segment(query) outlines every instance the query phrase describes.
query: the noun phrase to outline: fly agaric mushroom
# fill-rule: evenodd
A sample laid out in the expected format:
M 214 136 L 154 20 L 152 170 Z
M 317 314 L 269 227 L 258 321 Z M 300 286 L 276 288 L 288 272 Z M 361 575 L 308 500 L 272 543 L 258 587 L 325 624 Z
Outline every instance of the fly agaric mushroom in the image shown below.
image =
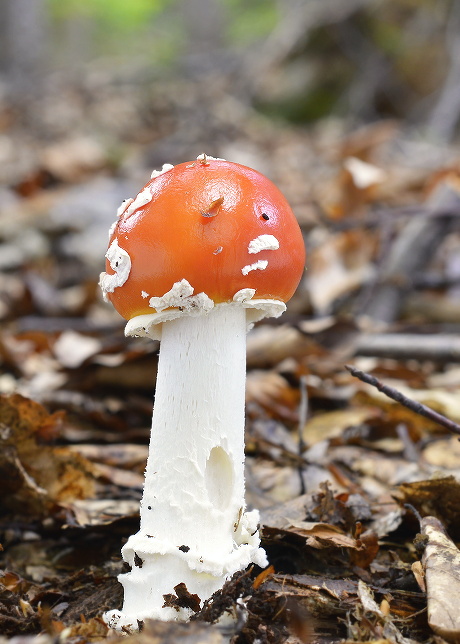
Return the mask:
M 131 572 L 118 576 L 125 589 L 123 611 L 110 611 L 104 618 L 113 628 L 137 628 L 138 619 L 184 620 L 190 616 L 191 609 L 165 606 L 165 595 L 174 595 L 174 588 L 182 583 L 203 601 L 209 598 L 231 575 L 253 563 L 263 567 L 268 563 L 258 535 L 258 510 L 246 511 L 244 496 L 244 410 L 246 363 L 246 328 L 264 316 L 280 316 L 298 284 L 304 269 L 305 251 L 300 228 L 284 196 L 266 177 L 247 167 L 200 154 L 196 161 L 157 170 L 138 196 L 121 204 L 117 223 L 112 228 L 105 272 L 99 281 L 105 297 L 127 321 L 126 334 L 161 339 L 151 437 L 140 516 L 140 532 L 130 537 L 122 550 L 123 559 L 131 566 Z

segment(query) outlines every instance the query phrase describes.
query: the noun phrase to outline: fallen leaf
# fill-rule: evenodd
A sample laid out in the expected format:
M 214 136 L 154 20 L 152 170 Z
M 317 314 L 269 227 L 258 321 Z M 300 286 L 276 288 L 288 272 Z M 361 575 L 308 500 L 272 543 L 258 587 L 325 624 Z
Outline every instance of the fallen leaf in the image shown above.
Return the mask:
M 338 298 L 351 293 L 369 280 L 373 273 L 371 262 L 374 245 L 373 237 L 363 231 L 347 231 L 347 232 L 327 237 L 323 243 L 313 250 L 309 258 L 309 268 L 307 276 L 307 286 L 314 309 L 319 314 L 327 314 L 333 304 Z
M 455 470 L 460 470 L 460 442 L 457 437 L 452 437 L 447 439 L 440 439 L 427 445 L 423 451 L 423 459 L 428 463 L 437 467 Z
M 62 414 L 50 415 L 41 405 L 18 394 L 8 396 L 0 396 L 0 467 L 2 493 L 0 503 L 5 509 L 16 511 L 19 505 L 33 515 L 40 514 L 48 510 L 53 504 L 94 495 L 94 480 L 91 464 L 83 457 L 64 447 L 53 447 L 39 443 L 40 438 L 54 433 L 52 426 L 62 420 Z
M 292 421 L 296 421 L 298 417 L 297 411 L 299 396 L 299 392 L 290 386 L 285 378 L 274 371 L 252 371 L 247 375 L 246 386 L 246 403 L 256 403 L 261 406 L 273 416 L 288 419 Z
M 253 583 L 253 588 L 256 590 L 266 581 L 268 577 L 274 573 L 275 571 L 274 566 L 270 565 L 257 576 Z
M 371 530 L 367 530 L 360 535 L 356 540 L 357 540 L 358 549 L 350 552 L 350 559 L 353 565 L 363 569 L 367 569 L 376 557 L 379 551 L 379 543 L 377 534 Z
M 258 369 L 270 367 L 278 364 L 289 357 L 295 357 L 297 360 L 314 351 L 314 342 L 292 326 L 284 325 L 274 327 L 262 324 L 250 332 L 247 339 L 247 365 L 249 369 Z
M 384 170 L 370 163 L 364 161 L 356 157 L 352 156 L 346 158 L 343 163 L 344 167 L 349 173 L 354 184 L 359 190 L 364 190 L 384 181 L 386 178 L 386 174 Z
M 87 526 L 100 526 L 109 525 L 122 518 L 127 517 L 136 517 L 139 513 L 139 500 L 103 499 L 78 499 L 68 503 L 62 503 L 61 505 L 67 512 L 68 525 L 84 527 Z
M 303 429 L 302 435 L 304 440 L 307 445 L 313 445 L 323 440 L 336 438 L 342 435 L 345 430 L 351 427 L 362 425 L 365 422 L 380 416 L 381 412 L 378 408 L 370 406 L 356 406 L 341 410 L 329 412 L 317 413 L 309 419 Z
M 65 367 L 72 369 L 77 368 L 89 358 L 97 353 L 101 349 L 102 345 L 101 341 L 93 337 L 84 335 L 71 330 L 67 330 L 60 334 L 53 347 L 53 352 L 60 363 Z
M 306 538 L 306 545 L 318 549 L 334 547 L 339 548 L 347 548 L 356 549 L 360 547 L 355 539 L 345 534 L 337 527 L 329 524 L 300 521 L 292 521 L 286 531 Z
M 454 538 L 460 538 L 460 527 L 458 519 L 460 515 L 460 482 L 453 476 L 445 477 L 400 484 L 394 495 L 401 504 L 409 504 L 415 507 L 422 516 L 433 516 L 443 523 Z

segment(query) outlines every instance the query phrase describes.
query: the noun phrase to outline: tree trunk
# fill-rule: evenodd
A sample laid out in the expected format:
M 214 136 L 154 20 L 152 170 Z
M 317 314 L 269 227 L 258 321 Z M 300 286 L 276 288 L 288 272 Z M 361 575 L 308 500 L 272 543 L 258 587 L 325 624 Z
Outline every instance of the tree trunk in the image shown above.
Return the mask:
M 0 8 L 2 17 L 0 29 L 0 65 L 10 85 L 13 98 L 21 97 L 26 98 L 37 91 L 41 83 L 44 66 L 47 25 L 47 12 L 45 0 L 0 0 Z

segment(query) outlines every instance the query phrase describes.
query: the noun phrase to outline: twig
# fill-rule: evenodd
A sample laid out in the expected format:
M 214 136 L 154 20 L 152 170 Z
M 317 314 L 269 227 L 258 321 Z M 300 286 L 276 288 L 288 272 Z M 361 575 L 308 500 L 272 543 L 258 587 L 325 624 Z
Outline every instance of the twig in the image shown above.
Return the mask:
M 406 509 L 413 513 L 420 525 L 422 522 L 422 517 L 418 511 L 413 505 L 409 503 L 405 503 L 404 506 Z
M 413 289 L 413 280 L 424 271 L 431 260 L 434 248 L 438 247 L 441 242 L 458 224 L 458 214 L 460 210 L 460 191 L 454 186 L 445 181 L 439 185 L 418 215 L 411 217 L 396 238 L 378 272 L 377 278 L 373 285 L 372 297 L 363 305 L 360 313 L 375 319 L 390 323 L 398 318 L 408 293 Z
M 459 85 L 460 77 L 460 40 L 459 36 L 460 18 L 460 9 L 459 4 L 454 2 L 451 5 L 450 15 L 448 16 L 445 39 L 449 61 L 446 78 L 437 102 L 433 109 L 428 121 L 428 132 L 437 137 L 440 142 L 447 143 L 453 138 L 460 114 L 460 89 Z
M 452 333 L 429 334 L 425 333 L 376 333 L 372 334 L 363 334 L 358 337 L 355 352 L 358 355 L 399 359 L 408 359 L 431 360 L 437 362 L 460 362 L 460 337 Z
M 399 423 L 396 427 L 396 432 L 398 436 L 402 442 L 404 446 L 404 457 L 409 461 L 414 462 L 418 462 L 420 459 L 420 452 L 418 448 L 412 440 L 409 433 L 407 426 L 403 423 Z
M 300 393 L 301 395 L 299 409 L 298 438 L 299 462 L 298 470 L 300 481 L 300 494 L 305 494 L 306 490 L 303 474 L 303 466 L 302 455 L 306 446 L 303 437 L 303 431 L 307 421 L 308 415 L 308 394 L 305 375 L 300 378 Z
M 280 18 L 276 27 L 263 43 L 257 43 L 258 55 L 251 58 L 244 57 L 245 68 L 243 78 L 246 90 L 253 95 L 259 83 L 259 79 L 266 76 L 269 71 L 277 67 L 284 60 L 288 59 L 300 44 L 308 40 L 315 29 L 332 24 L 341 24 L 362 7 L 375 5 L 377 0 L 343 0 L 339 3 L 334 0 L 312 0 L 308 3 L 303 0 L 284 0 L 278 4 Z
M 368 384 L 372 385 L 385 395 L 418 414 L 423 416 L 439 424 L 456 434 L 460 435 L 460 425 L 419 402 L 409 398 L 394 388 L 384 384 L 375 377 L 356 368 L 350 365 L 345 365 L 345 368 L 355 377 Z

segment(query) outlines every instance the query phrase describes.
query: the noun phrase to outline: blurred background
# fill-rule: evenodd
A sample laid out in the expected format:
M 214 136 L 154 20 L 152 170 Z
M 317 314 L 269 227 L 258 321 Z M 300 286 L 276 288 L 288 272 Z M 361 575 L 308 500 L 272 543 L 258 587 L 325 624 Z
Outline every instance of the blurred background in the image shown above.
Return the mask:
M 123 337 L 124 320 L 102 299 L 98 285 L 111 226 L 121 201 L 138 193 L 156 167 L 192 160 L 203 152 L 254 167 L 272 179 L 286 195 L 300 223 L 307 250 L 307 269 L 298 290 L 281 319 L 262 321 L 247 337 L 247 503 L 264 511 L 278 504 L 279 517 L 262 514 L 264 524 L 286 528 L 279 516 L 336 523 L 356 537 L 358 521 L 367 522 L 381 547 L 375 575 L 360 578 L 393 589 L 414 558 L 412 540 L 418 526 L 396 533 L 409 519 L 395 497 L 441 519 L 458 537 L 460 442 L 436 423 L 397 405 L 351 376 L 343 365 L 351 363 L 460 423 L 460 2 L 456 0 L 0 0 L 0 393 L 26 396 L 0 396 L 0 503 L 5 531 L 1 565 L 40 583 L 55 574 L 58 563 L 81 572 L 83 551 L 88 564 L 100 565 L 102 549 L 107 560 L 118 555 L 121 538 L 136 526 L 150 428 L 158 342 Z M 71 608 L 71 615 L 59 602 L 52 619 L 80 620 L 80 614 L 99 616 L 102 602 Z M 277 572 L 310 571 L 303 553 L 274 558 Z M 35 617 L 11 603 L 14 619 L 23 612 L 23 632 L 40 631 L 40 589 Z M 36 540 L 52 525 L 62 550 Z M 422 613 L 423 600 L 396 613 L 412 620 Z M 329 613 L 330 623 L 348 622 L 351 608 Z M 378 546 L 352 565 L 366 568 L 377 554 Z M 61 525 L 86 529 L 67 534 L 68 548 L 63 541 Z M 331 562 L 328 548 L 317 566 L 321 574 Z M 95 549 L 91 540 L 98 529 L 106 531 Z M 396 564 L 395 543 L 400 538 L 402 560 Z M 47 516 L 46 523 L 26 527 L 38 516 Z M 328 617 L 322 599 L 317 614 Z M 410 572 L 412 596 L 419 592 Z M 349 565 L 342 560 L 334 578 Z M 15 621 L 7 633 L 20 632 Z M 419 642 L 429 638 L 426 625 Z

